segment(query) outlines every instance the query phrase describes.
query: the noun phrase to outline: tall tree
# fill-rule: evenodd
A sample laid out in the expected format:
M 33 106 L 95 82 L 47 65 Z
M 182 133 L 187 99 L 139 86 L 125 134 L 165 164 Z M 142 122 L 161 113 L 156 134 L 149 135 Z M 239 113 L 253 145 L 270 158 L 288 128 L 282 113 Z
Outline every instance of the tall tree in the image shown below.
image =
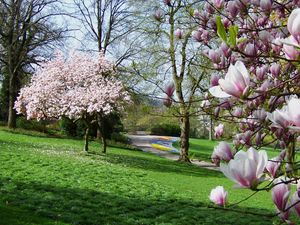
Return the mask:
M 130 36 L 133 31 L 137 29 L 137 25 L 132 8 L 132 4 L 130 0 L 73 0 L 76 7 L 78 18 L 84 26 L 83 31 L 85 34 L 83 43 L 88 45 L 83 48 L 90 50 L 102 51 L 106 55 L 107 53 L 116 60 L 116 66 L 118 66 L 125 60 L 135 53 L 135 48 L 133 47 L 135 43 L 135 39 L 131 38 Z M 88 43 L 84 42 L 88 40 Z M 90 43 L 92 39 L 93 43 Z
M 177 103 L 179 107 L 179 111 L 177 115 L 180 119 L 181 134 L 180 137 L 180 156 L 179 161 L 190 161 L 189 156 L 190 116 L 192 116 L 194 103 L 199 102 L 202 91 L 207 88 L 206 79 L 206 71 L 197 65 L 204 64 L 204 59 L 198 53 L 198 47 L 193 40 L 192 36 L 192 32 L 195 28 L 193 21 L 193 15 L 190 10 L 191 6 L 200 7 L 199 1 L 177 0 L 171 1 L 162 1 L 156 2 L 150 1 L 146 3 L 141 1 L 139 7 L 141 8 L 147 4 L 146 8 L 142 13 L 148 22 L 144 24 L 143 30 L 139 38 L 144 39 L 141 51 L 140 59 L 136 59 L 133 64 L 134 72 L 155 86 L 156 97 L 158 92 L 164 92 L 172 102 Z M 162 87 L 166 85 L 166 81 L 174 83 L 176 97 L 172 97 L 171 93 Z M 166 105 L 170 105 L 170 102 L 166 103 Z
M 0 57 L 2 68 L 1 72 L 4 76 L 4 80 L 3 85 L 7 85 L 2 89 L 8 93 L 8 127 L 12 128 L 16 128 L 16 113 L 13 107 L 17 94 L 21 87 L 22 82 L 32 70 L 35 64 L 39 63 L 43 56 L 48 53 L 47 50 L 51 49 L 56 41 L 61 40 L 66 29 L 58 28 L 51 18 L 60 15 L 59 5 L 61 1 L 55 0 L 45 0 L 41 1 L 35 0 L 0 0 L 0 42 L 1 48 Z

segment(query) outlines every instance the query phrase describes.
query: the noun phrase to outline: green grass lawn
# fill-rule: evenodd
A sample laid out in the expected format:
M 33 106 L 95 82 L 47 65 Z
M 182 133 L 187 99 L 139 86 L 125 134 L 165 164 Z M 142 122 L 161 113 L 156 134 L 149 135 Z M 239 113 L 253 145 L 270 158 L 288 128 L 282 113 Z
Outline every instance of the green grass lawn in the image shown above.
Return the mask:
M 165 224 L 191 225 L 196 224 L 272 224 L 272 218 L 259 215 L 252 215 L 253 213 L 266 214 L 273 213 L 274 209 L 270 193 L 260 192 L 248 201 L 230 210 L 210 208 L 208 196 L 211 189 L 218 185 L 223 185 L 229 192 L 229 202 L 233 203 L 241 200 L 250 195 L 252 191 L 239 189 L 232 189 L 233 183 L 227 179 L 219 172 L 203 169 L 193 165 L 178 163 L 143 152 L 109 147 L 106 155 L 99 153 L 98 143 L 91 143 L 91 154 L 86 154 L 82 152 L 83 141 L 78 140 L 54 138 L 13 133 L 0 128 L 0 224 L 14 225 L 57 224 L 61 225 L 70 224 L 121 224 Z M 207 145 L 201 145 L 205 152 L 209 152 Z M 197 142 L 192 147 L 198 147 Z
M 192 159 L 197 159 L 205 161 L 211 161 L 211 155 L 213 151 L 214 147 L 218 145 L 219 141 L 210 141 L 206 139 L 200 139 L 190 138 L 190 150 L 189 148 L 190 155 Z M 271 148 L 265 148 L 263 149 L 267 150 L 268 157 L 271 158 L 278 156 L 280 152 L 279 150 L 275 150 Z M 172 145 L 176 148 L 179 149 L 179 142 L 176 142 Z M 232 142 L 228 140 L 227 142 L 230 143 Z

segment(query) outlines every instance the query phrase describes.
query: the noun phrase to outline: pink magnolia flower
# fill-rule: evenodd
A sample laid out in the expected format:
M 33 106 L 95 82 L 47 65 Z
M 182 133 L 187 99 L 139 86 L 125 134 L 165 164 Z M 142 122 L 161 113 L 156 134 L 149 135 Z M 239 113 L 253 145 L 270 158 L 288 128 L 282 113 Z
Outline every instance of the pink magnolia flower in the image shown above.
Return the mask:
M 224 131 L 224 125 L 222 124 L 220 124 L 214 128 L 215 132 L 216 133 L 214 133 L 216 138 L 218 138 L 222 136 Z
M 270 11 L 272 7 L 272 1 L 270 0 L 260 0 L 260 5 L 261 9 L 266 11 Z
M 212 189 L 209 197 L 210 200 L 217 205 L 222 206 L 224 206 L 226 204 L 227 198 L 228 193 L 227 192 L 224 188 L 223 186 L 217 186 L 216 188 Z
M 231 64 L 225 77 L 225 79 L 220 79 L 219 82 L 219 86 L 212 87 L 208 90 L 212 95 L 216 97 L 223 98 L 227 97 L 234 96 L 238 98 L 242 97 L 247 92 L 250 82 L 250 77 L 248 72 L 243 62 L 239 61 L 237 61 L 234 66 Z
M 272 199 L 278 210 L 282 212 L 286 209 L 290 193 L 290 186 L 289 184 L 285 184 L 282 180 L 278 179 L 277 178 L 274 182 L 275 186 L 272 189 Z
M 266 169 L 270 174 L 274 179 L 276 176 L 277 170 L 279 169 L 282 159 L 279 157 L 274 157 L 276 158 L 271 158 L 273 159 L 269 160 L 266 166 Z
M 172 83 L 168 84 L 165 88 L 165 92 L 167 96 L 171 98 L 173 95 L 175 90 L 175 86 L 174 83 Z
M 218 86 L 218 82 L 220 78 L 217 74 L 213 74 L 211 77 L 210 84 L 211 82 L 211 86 Z
M 298 192 L 299 192 L 299 188 L 298 191 L 296 191 L 293 195 L 291 199 L 290 205 L 295 205 L 292 207 L 295 213 L 300 217 L 300 198 Z
M 271 65 L 270 69 L 269 69 L 273 77 L 276 78 L 279 76 L 281 67 L 280 64 L 277 64 L 275 63 Z
M 283 46 L 283 50 L 287 59 L 292 60 L 296 60 L 298 59 L 300 55 L 300 51 L 298 49 L 300 46 L 297 40 L 292 36 L 291 36 L 287 38 L 283 40 L 282 39 Z
M 183 35 L 183 31 L 182 30 L 178 28 L 174 33 L 175 37 L 178 39 L 182 39 Z
M 298 8 L 293 10 L 288 19 L 288 21 L 287 28 L 290 33 L 295 39 L 299 40 L 300 32 L 300 8 Z
M 223 6 L 223 2 L 224 4 L 223 0 L 213 0 L 213 3 L 216 8 L 221 9 Z
M 153 15 L 155 19 L 159 22 L 163 22 L 162 21 L 164 17 L 164 12 L 161 10 L 159 9 L 155 11 L 154 15 Z
M 273 123 L 272 125 L 273 127 L 282 128 L 286 128 L 290 125 L 291 125 L 290 121 L 287 118 L 287 110 L 288 110 L 286 106 L 281 109 L 282 110 L 277 109 L 271 113 L 268 113 L 267 118 Z
M 250 43 L 248 43 L 245 48 L 244 51 L 246 55 L 251 56 L 256 56 L 257 52 L 257 50 L 254 44 Z
M 235 154 L 234 159 L 230 160 L 229 164 L 220 163 L 220 169 L 226 177 L 234 181 L 237 187 L 255 189 L 262 180 L 263 174 L 268 160 L 267 153 L 263 150 L 257 152 L 254 148 L 250 147 L 247 152 L 241 151 Z
M 224 161 L 228 162 L 232 159 L 234 155 L 231 149 L 229 144 L 223 141 L 222 141 L 215 147 L 211 157 L 212 158 L 212 162 L 216 164 L 218 166 L 220 162 L 220 160 L 224 160 Z
M 300 127 L 300 99 L 293 97 L 288 102 L 287 106 L 287 110 L 288 114 L 287 117 L 295 126 Z

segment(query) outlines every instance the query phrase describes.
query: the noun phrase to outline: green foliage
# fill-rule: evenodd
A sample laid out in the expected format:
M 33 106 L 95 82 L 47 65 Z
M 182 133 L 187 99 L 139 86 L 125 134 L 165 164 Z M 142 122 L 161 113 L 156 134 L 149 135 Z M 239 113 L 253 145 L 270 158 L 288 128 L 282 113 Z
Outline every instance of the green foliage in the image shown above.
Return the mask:
M 237 25 L 228 27 L 229 35 L 226 32 L 226 30 L 224 26 L 220 16 L 217 16 L 216 18 L 217 32 L 218 36 L 228 45 L 231 47 L 235 47 L 236 45 L 236 39 L 238 32 L 238 27 Z
M 24 117 L 18 117 L 17 120 L 17 128 L 19 128 L 27 130 L 37 131 L 42 132 L 46 132 L 46 122 L 44 121 L 28 120 Z
M 230 26 L 229 29 L 229 44 L 231 47 L 235 47 L 236 45 L 236 39 L 238 32 L 238 26 L 234 25 L 236 26 Z
M 113 141 L 122 143 L 127 144 L 129 143 L 129 140 L 127 136 L 121 133 L 113 132 L 111 135 L 111 140 L 113 140 Z
M 180 126 L 177 124 L 168 124 L 164 123 L 166 124 L 161 124 L 155 125 L 152 127 L 151 128 L 151 134 L 155 135 L 159 135 L 174 136 L 179 137 L 180 135 Z
M 208 224 L 272 224 L 271 218 L 248 213 L 271 213 L 274 209 L 270 193 L 260 192 L 246 202 L 235 208 L 238 212 L 208 208 L 209 203 L 208 196 L 212 188 L 221 184 L 229 191 L 229 201 L 233 203 L 241 200 L 253 193 L 248 190 L 232 190 L 233 183 L 226 178 L 219 172 L 203 169 L 193 165 L 175 162 L 147 153 L 116 148 L 110 148 L 106 155 L 100 154 L 98 144 L 91 142 L 91 150 L 95 154 L 82 154 L 82 141 L 77 140 L 36 137 L 11 133 L 0 129 L 0 219 L 0 224 L 14 225 L 19 224 L 83 224 L 87 225 L 98 224 L 120 224 L 124 225 L 139 224 L 154 224 L 158 225 L 167 224 L 173 225 Z
M 227 43 L 227 36 L 225 28 L 223 24 L 220 16 L 217 16 L 216 18 L 217 32 L 218 36 L 226 43 Z

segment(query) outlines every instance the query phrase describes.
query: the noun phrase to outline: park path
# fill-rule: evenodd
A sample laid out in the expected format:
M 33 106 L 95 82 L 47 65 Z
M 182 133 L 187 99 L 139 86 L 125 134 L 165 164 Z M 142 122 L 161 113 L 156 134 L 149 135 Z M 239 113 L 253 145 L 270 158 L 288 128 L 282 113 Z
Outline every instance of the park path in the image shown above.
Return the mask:
M 149 152 L 156 155 L 172 160 L 178 160 L 179 156 L 179 152 L 173 146 L 172 148 L 172 143 L 177 140 L 179 138 L 163 136 L 149 135 L 127 135 L 130 139 L 132 145 L 145 152 Z M 218 170 L 220 169 L 213 164 L 208 162 L 196 160 L 192 160 L 192 163 L 203 168 L 205 168 L 213 170 Z M 176 151 L 178 152 L 176 155 Z M 160 149 L 165 149 L 163 150 Z

